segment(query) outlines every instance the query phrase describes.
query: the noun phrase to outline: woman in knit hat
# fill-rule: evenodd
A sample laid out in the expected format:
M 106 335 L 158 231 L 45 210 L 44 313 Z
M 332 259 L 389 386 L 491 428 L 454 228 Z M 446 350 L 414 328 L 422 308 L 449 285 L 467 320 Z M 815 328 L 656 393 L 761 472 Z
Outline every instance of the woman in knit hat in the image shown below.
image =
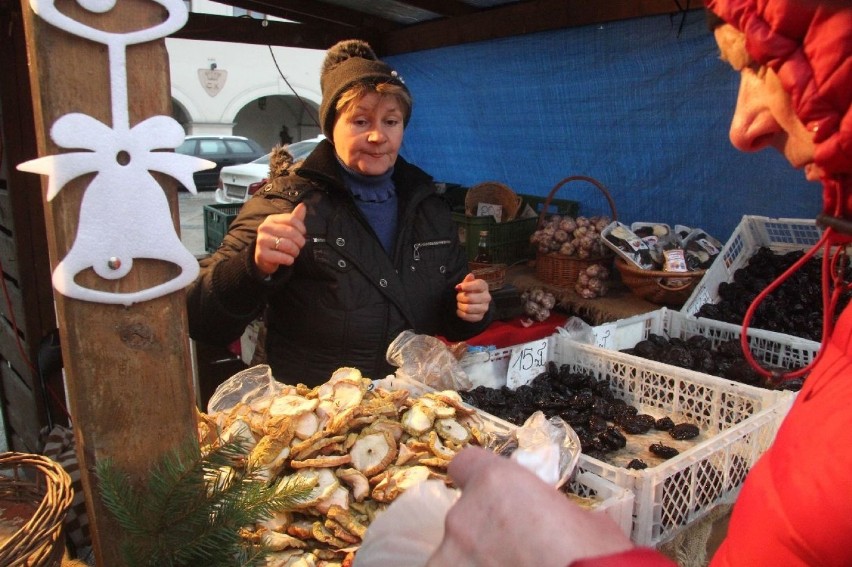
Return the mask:
M 321 70 L 322 101 L 319 113 L 324 139 L 298 168 L 274 179 L 243 206 L 219 249 L 208 259 L 188 293 L 189 330 L 194 340 L 223 345 L 240 336 L 247 324 L 262 314 L 266 323 L 265 358 L 278 382 L 315 386 L 328 380 L 334 370 L 344 366 L 358 368 L 365 377 L 381 378 L 395 370 L 386 360 L 387 347 L 403 331 L 443 336 L 452 341 L 464 340 L 484 330 L 493 317 L 487 282 L 472 276 L 447 204 L 435 193 L 433 178 L 398 155 L 413 101 L 399 74 L 378 58 L 368 44 L 357 39 L 338 43 L 328 51 Z
M 726 538 L 711 560 L 711 566 L 852 566 L 852 484 L 848 480 L 852 466 L 852 396 L 852 306 L 846 307 L 835 325 L 832 320 L 836 298 L 829 287 L 844 291 L 850 284 L 832 276 L 831 260 L 848 266 L 848 259 L 838 257 L 852 241 L 852 5 L 847 1 L 790 0 L 707 0 L 722 58 L 741 74 L 739 94 L 730 130 L 731 143 L 745 152 L 774 147 L 809 179 L 822 185 L 824 208 L 818 219 L 825 229 L 817 248 L 826 257 L 826 319 L 822 350 L 773 443 L 748 474 L 735 503 Z M 449 466 L 449 474 L 462 489 L 462 495 L 447 516 L 443 542 L 427 565 L 573 567 L 672 566 L 670 561 L 653 550 L 636 548 L 604 514 L 594 515 L 578 508 L 517 464 L 476 448 L 467 448 Z

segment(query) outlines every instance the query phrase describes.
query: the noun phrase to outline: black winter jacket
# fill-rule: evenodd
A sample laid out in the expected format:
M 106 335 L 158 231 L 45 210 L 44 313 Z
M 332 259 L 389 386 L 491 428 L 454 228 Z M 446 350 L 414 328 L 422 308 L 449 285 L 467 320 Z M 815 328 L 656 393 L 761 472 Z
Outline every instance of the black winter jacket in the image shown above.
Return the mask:
M 244 205 L 218 250 L 202 262 L 200 277 L 188 288 L 188 310 L 190 333 L 194 339 L 212 344 L 225 344 L 239 337 L 248 324 L 263 313 L 267 327 L 265 351 L 274 377 L 283 383 L 315 385 L 325 382 L 338 367 L 354 366 L 369 378 L 381 378 L 395 370 L 386 360 L 387 346 L 405 329 L 420 334 L 441 335 L 454 342 L 466 339 L 484 330 L 492 319 L 494 306 L 480 323 L 464 323 L 456 314 L 455 287 L 469 271 L 465 252 L 458 242 L 458 232 L 445 202 L 435 192 L 431 177 L 399 157 L 392 173 L 399 201 L 398 233 L 392 259 L 386 252 L 343 184 L 333 146 L 324 140 L 294 173 L 274 179 Z M 268 214 L 291 212 L 297 203 L 306 202 L 307 242 L 293 266 L 281 266 L 271 278 L 263 279 L 253 264 L 256 228 Z

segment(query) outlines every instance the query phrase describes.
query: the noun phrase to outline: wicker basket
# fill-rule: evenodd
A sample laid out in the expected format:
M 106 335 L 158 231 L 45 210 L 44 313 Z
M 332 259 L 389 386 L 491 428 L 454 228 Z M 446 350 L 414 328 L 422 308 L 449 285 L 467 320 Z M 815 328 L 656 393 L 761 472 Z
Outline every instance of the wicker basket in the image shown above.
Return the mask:
M 477 278 L 485 280 L 488 284 L 490 292 L 500 289 L 504 286 L 505 277 L 507 268 L 506 264 L 489 264 L 470 262 L 469 266 L 472 272 Z
M 573 288 L 581 272 L 585 271 L 589 266 L 596 264 L 609 268 L 612 262 L 612 256 L 593 257 L 584 259 L 555 253 L 545 253 L 537 252 L 536 259 L 536 277 L 545 284 L 560 288 Z M 570 176 L 563 179 L 552 188 L 548 196 L 539 218 L 538 226 L 542 227 L 546 220 L 546 212 L 557 190 L 567 183 L 573 181 L 586 181 L 596 186 L 605 197 L 612 212 L 612 219 L 617 221 L 617 210 L 611 195 L 606 187 L 598 181 L 590 177 L 584 176 Z
M 7 567 L 44 567 L 60 565 L 65 551 L 63 532 L 64 519 L 73 499 L 73 491 L 70 477 L 60 465 L 44 456 L 21 453 L 0 453 L 0 508 L 8 510 L 19 507 L 29 517 L 11 537 L 0 545 L 0 565 Z
M 522 204 L 522 198 L 515 193 L 512 189 L 501 183 L 488 181 L 478 184 L 469 188 L 465 197 L 465 214 L 468 216 L 477 216 L 477 211 L 479 203 L 485 203 L 499 205 L 502 207 L 502 216 L 499 222 L 504 222 L 514 220 Z
M 592 265 L 598 264 L 610 269 L 613 257 L 607 256 L 582 259 L 555 253 L 542 254 L 538 252 L 536 262 L 536 275 L 539 280 L 551 286 L 568 289 L 573 287 L 582 272 Z
M 670 272 L 651 270 L 644 270 L 631 264 L 618 256 L 615 260 L 615 265 L 621 275 L 622 281 L 633 293 L 650 302 L 671 307 L 680 307 L 685 303 L 698 283 L 702 280 L 706 270 L 700 270 L 675 274 Z

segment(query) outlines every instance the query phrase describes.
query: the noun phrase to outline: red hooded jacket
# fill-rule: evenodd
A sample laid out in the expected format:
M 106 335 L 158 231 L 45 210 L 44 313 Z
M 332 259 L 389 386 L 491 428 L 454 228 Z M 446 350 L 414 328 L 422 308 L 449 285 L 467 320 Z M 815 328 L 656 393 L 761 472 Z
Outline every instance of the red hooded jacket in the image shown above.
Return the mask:
M 848 542 L 852 532 L 852 482 L 848 481 L 852 465 L 852 453 L 843 449 L 852 443 L 852 306 L 844 311 L 831 337 L 824 338 L 824 352 L 786 418 L 772 446 L 749 473 L 735 505 L 725 541 L 715 555 L 710 566 L 753 565 L 852 565 L 852 547 Z M 824 213 L 846 220 L 852 218 L 852 53 L 852 6 L 847 2 L 818 2 L 811 0 L 707 0 L 708 8 L 746 35 L 746 49 L 757 62 L 773 69 L 791 98 L 794 109 L 802 123 L 814 133 L 815 163 L 824 169 Z M 848 241 L 848 234 L 831 238 L 836 242 Z

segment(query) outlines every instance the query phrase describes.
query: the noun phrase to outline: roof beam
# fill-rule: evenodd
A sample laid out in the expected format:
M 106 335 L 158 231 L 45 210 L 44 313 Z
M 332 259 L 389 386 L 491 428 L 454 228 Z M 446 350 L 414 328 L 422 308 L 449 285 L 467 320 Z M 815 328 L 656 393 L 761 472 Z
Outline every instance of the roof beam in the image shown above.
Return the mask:
M 386 32 L 398 28 L 397 24 L 387 19 L 333 4 L 312 0 L 225 0 L 226 4 L 269 15 L 308 24 L 323 25 L 334 25 L 352 28 L 362 28 L 379 30 Z
M 372 43 L 379 40 L 372 34 L 360 29 L 331 24 L 317 25 L 233 17 L 191 13 L 186 26 L 169 36 L 174 38 L 218 41 L 251 44 L 306 48 L 324 50 L 342 39 L 360 38 Z
M 432 12 L 441 16 L 450 17 L 461 16 L 478 12 L 479 9 L 469 4 L 455 0 L 404 0 L 404 4 Z
M 684 11 L 675 0 L 578 0 L 532 0 L 500 6 L 468 15 L 425 22 L 390 31 L 383 35 L 383 56 L 443 47 L 517 35 L 647 16 L 676 13 Z

